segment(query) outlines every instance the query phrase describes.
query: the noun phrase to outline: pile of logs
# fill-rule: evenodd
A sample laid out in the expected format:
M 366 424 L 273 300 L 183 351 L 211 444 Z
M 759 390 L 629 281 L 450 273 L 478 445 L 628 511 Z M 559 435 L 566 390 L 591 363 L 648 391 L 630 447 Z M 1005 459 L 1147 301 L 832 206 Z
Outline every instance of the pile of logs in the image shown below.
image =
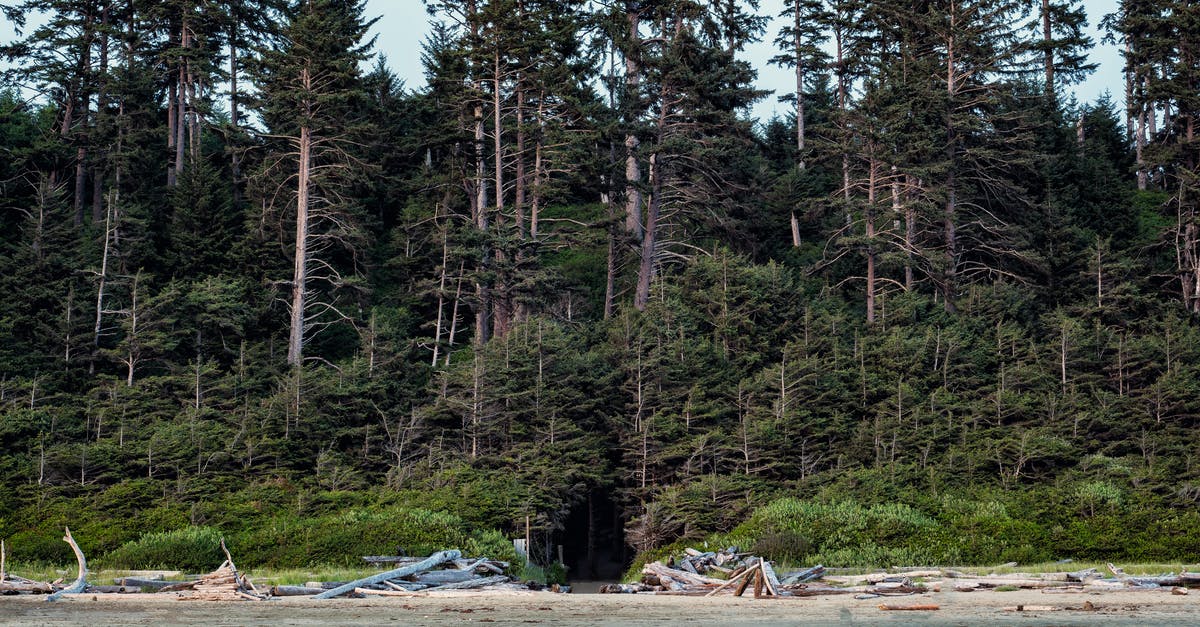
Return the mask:
M 426 558 L 366 558 L 371 563 L 390 562 L 400 564 L 397 568 L 349 582 L 311 582 L 304 586 L 274 586 L 260 591 L 236 566 L 222 538 L 220 545 L 226 559 L 216 570 L 187 581 L 165 581 L 160 577 L 121 577 L 112 585 L 88 584 L 86 559 L 67 528 L 64 539 L 73 549 L 79 564 L 79 574 L 74 583 L 64 586 L 61 579 L 55 582 L 40 582 L 9 575 L 6 570 L 6 549 L 0 541 L 0 594 L 36 593 L 49 595 L 47 600 L 57 600 L 65 595 L 107 593 L 174 593 L 177 599 L 207 601 L 262 600 L 275 596 L 311 596 L 316 599 L 326 599 L 344 595 L 423 596 L 442 592 L 468 590 L 485 590 L 490 592 L 521 591 L 526 592 L 543 588 L 535 584 L 515 582 L 504 573 L 510 564 L 485 558 L 464 558 L 458 550 L 443 551 Z M 569 592 L 567 587 L 551 586 L 553 592 Z
M 359 596 L 424 596 L 445 592 L 468 590 L 485 590 L 491 592 L 531 591 L 530 585 L 515 582 L 503 573 L 509 564 L 484 558 L 472 559 L 463 558 L 458 550 L 449 550 L 436 553 L 426 558 L 387 558 L 371 557 L 363 558 L 373 563 L 391 562 L 401 565 L 396 568 L 346 583 L 321 583 L 304 586 L 275 586 L 271 592 L 277 596 L 312 595 L 314 599 L 327 599 L 348 594 Z
M 745 566 L 747 558 L 758 559 L 748 554 L 739 552 L 739 548 L 735 546 L 714 552 L 702 552 L 693 548 L 685 548 L 685 555 L 675 561 L 673 567 L 686 572 L 705 575 L 718 573 L 728 577 L 737 567 Z
M 648 593 L 702 596 L 726 595 L 741 596 L 751 589 L 755 598 L 816 596 L 850 594 L 860 599 L 908 595 L 945 590 L 966 591 L 1008 589 L 1039 589 L 1045 592 L 1095 592 L 1122 590 L 1168 590 L 1174 594 L 1187 594 L 1189 586 L 1200 586 L 1200 573 L 1183 572 L 1157 576 L 1131 576 L 1111 563 L 1107 565 L 1110 576 L 1105 576 L 1094 568 L 1071 572 L 974 575 L 948 569 L 908 570 L 893 573 L 881 572 L 862 575 L 832 576 L 821 564 L 778 576 L 769 560 L 738 552 L 736 546 L 722 551 L 708 553 L 688 548 L 683 556 L 667 564 L 655 562 L 644 565 L 640 582 L 629 584 L 610 584 L 600 588 L 602 593 Z

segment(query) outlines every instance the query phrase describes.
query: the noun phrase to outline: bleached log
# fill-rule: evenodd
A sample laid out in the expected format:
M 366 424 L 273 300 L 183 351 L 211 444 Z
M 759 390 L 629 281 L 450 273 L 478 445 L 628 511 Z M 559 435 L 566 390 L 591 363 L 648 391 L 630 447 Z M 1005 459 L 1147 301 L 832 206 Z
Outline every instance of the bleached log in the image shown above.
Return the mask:
M 437 585 L 465 582 L 476 578 L 475 572 L 466 570 L 432 570 L 410 576 L 415 582 Z
M 79 572 L 76 581 L 69 586 L 60 591 L 48 596 L 46 601 L 55 601 L 62 597 L 63 594 L 83 593 L 87 586 L 86 578 L 87 572 L 86 560 L 80 548 L 73 538 L 68 527 L 65 527 L 65 534 L 63 540 L 70 545 L 77 558 Z
M 10 580 L 0 583 L 0 592 L 24 592 L 49 594 L 54 592 L 53 586 L 46 582 L 18 582 Z
M 271 596 L 276 596 L 280 597 L 287 596 L 309 596 L 319 594 L 322 590 L 319 588 L 310 588 L 305 586 L 283 585 L 277 585 L 269 588 Z
M 461 553 L 457 550 L 449 550 L 436 553 L 420 562 L 395 569 L 350 582 L 337 588 L 320 593 L 312 598 L 319 600 L 327 599 L 342 595 L 367 584 L 374 584 L 391 579 L 396 579 L 427 570 L 451 560 L 460 559 Z
M 663 577 L 682 583 L 688 586 L 701 586 L 720 585 L 725 582 L 722 580 L 696 574 L 689 573 L 681 570 L 669 568 L 660 562 L 652 562 L 644 566 L 642 572 L 646 574 L 657 576 L 661 579 Z
M 780 590 L 781 586 L 778 578 L 770 562 L 764 559 L 760 559 L 760 567 L 763 573 L 764 578 L 764 582 L 768 592 L 773 596 L 780 596 Z
M 133 577 L 123 577 L 113 580 L 116 585 L 134 588 L 150 588 L 157 591 L 168 586 L 180 582 L 174 582 L 157 579 L 148 579 Z
M 418 597 L 427 596 L 425 592 L 420 592 L 401 590 L 378 590 L 370 588 L 357 588 L 353 591 L 358 594 L 373 596 L 409 597 Z
M 500 583 L 509 582 L 509 577 L 502 575 L 498 575 L 489 577 L 479 578 L 466 581 L 445 584 L 428 588 L 423 592 L 431 592 L 451 590 L 463 590 L 487 587 Z
M 745 577 L 750 576 L 751 573 L 758 568 L 758 565 L 756 564 L 729 579 L 718 587 L 707 593 L 705 596 L 713 596 L 724 590 L 737 584 L 743 581 Z

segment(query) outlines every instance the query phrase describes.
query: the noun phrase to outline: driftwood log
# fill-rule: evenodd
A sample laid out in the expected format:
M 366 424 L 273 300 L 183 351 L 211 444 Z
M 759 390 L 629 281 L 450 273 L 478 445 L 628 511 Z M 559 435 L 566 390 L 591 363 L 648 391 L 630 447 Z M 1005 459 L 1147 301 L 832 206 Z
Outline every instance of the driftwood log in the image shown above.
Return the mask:
M 462 554 L 457 550 L 449 550 L 436 553 L 422 561 L 353 581 L 333 589 L 325 591 L 311 598 L 321 600 L 336 597 L 368 584 L 375 584 L 391 579 L 396 579 L 431 569 L 448 561 L 459 559 Z
M 46 601 L 56 601 L 66 594 L 83 593 L 87 587 L 87 582 L 86 580 L 87 572 L 86 560 L 83 553 L 73 538 L 69 529 L 65 527 L 65 534 L 63 540 L 70 545 L 77 558 L 79 571 L 76 581 L 69 586 L 48 596 Z
M 312 588 L 305 586 L 283 585 L 277 585 L 269 588 L 271 596 L 281 597 L 286 596 L 310 596 L 318 594 L 323 590 L 320 588 Z

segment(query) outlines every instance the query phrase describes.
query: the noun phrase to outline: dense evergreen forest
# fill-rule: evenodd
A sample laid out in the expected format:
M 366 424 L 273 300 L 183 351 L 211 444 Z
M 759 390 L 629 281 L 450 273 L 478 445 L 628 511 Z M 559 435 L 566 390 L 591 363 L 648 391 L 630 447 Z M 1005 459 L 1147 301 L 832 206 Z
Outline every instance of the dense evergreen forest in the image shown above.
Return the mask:
M 758 543 L 761 552 L 839 564 L 1114 558 L 1177 559 L 1200 551 L 1200 137 L 1200 4 L 1186 0 L 1122 0 L 1115 15 L 1086 17 L 1077 0 L 787 0 L 783 30 L 769 33 L 755 0 L 424 0 L 435 26 L 420 48 L 429 86 L 407 89 L 374 52 L 363 0 L 24 0 L 2 6 L 19 33 L 0 50 L 11 61 L 0 96 L 0 529 L 17 560 L 70 560 L 60 529 L 67 522 L 92 556 L 118 555 L 152 532 L 227 533 L 245 565 L 332 562 L 461 540 L 477 547 L 530 533 L 539 561 L 565 543 L 569 567 L 717 536 Z M 751 120 L 750 107 L 764 97 L 743 49 L 758 38 L 776 41 L 776 63 L 796 71 L 786 118 Z M 1087 20 L 1102 21 L 1125 55 L 1124 82 L 1095 103 L 1076 102 L 1070 87 L 1092 70 Z

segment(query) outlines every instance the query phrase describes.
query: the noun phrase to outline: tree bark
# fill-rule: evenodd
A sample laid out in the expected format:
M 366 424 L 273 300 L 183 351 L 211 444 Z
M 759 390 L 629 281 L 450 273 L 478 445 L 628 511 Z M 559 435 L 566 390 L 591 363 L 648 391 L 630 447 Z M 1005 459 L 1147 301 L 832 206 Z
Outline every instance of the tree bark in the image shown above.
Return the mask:
M 311 173 L 311 129 L 306 125 L 301 127 L 299 142 L 299 161 L 297 181 L 297 202 L 295 244 L 292 289 L 290 327 L 287 363 L 291 366 L 298 366 L 303 359 L 307 266 L 307 250 L 309 227 L 309 188 Z M 303 80 L 307 83 L 310 78 L 306 69 L 303 73 Z
M 635 133 L 631 130 L 626 133 L 624 144 L 626 149 L 625 166 L 625 229 L 637 240 L 641 240 L 644 234 L 641 210 L 642 204 L 641 181 L 641 172 L 637 157 L 637 151 L 640 143 Z M 626 107 L 629 112 L 626 122 L 631 128 L 636 121 L 636 111 L 641 108 L 638 104 L 640 97 L 639 91 L 641 75 L 640 58 L 641 41 L 639 32 L 640 20 L 640 11 L 631 9 L 627 12 L 629 44 L 625 56 Z

